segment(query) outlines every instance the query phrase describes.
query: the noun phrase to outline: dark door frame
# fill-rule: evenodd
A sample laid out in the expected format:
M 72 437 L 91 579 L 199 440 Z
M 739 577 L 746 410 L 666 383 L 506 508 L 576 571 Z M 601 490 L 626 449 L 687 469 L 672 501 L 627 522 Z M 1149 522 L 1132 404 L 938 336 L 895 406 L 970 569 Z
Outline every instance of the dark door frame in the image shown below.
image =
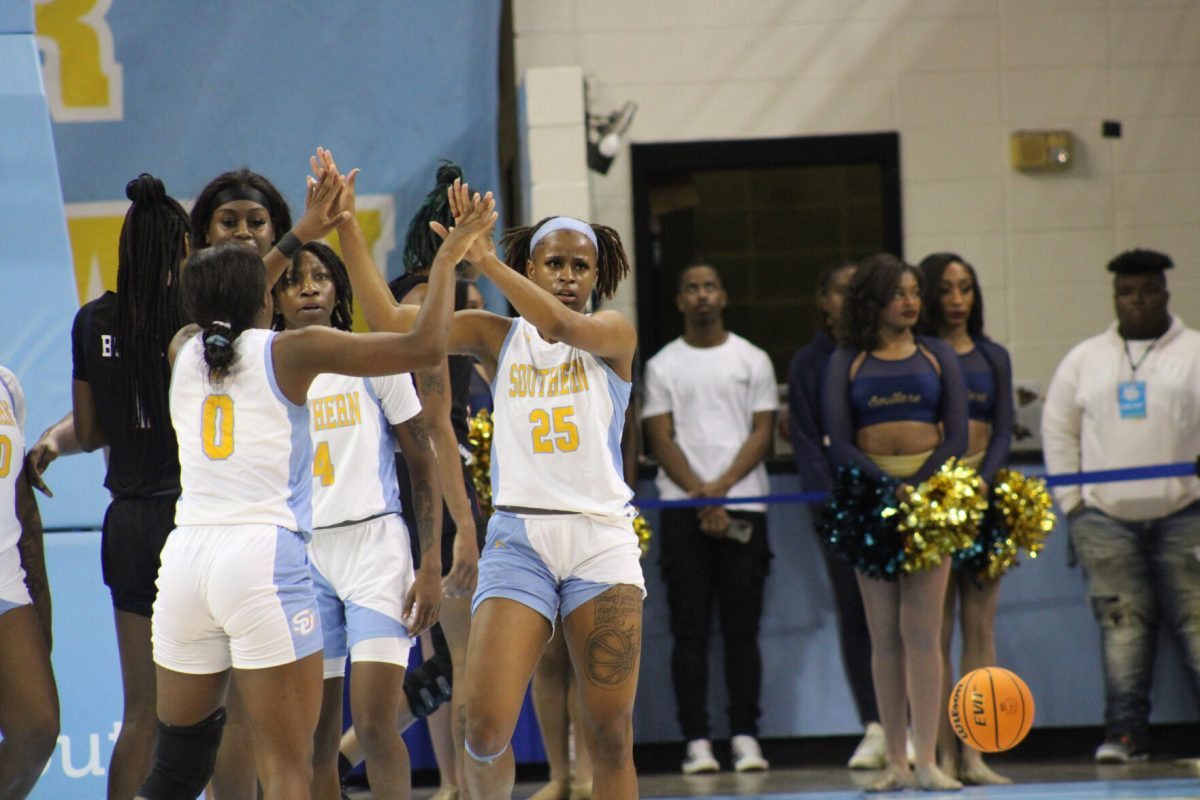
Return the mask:
M 650 233 L 649 187 L 659 178 L 684 171 L 832 165 L 841 164 L 878 164 L 882 170 L 883 240 L 887 251 L 903 257 L 903 245 L 900 170 L 900 138 L 897 132 L 776 138 L 646 143 L 632 143 L 631 162 L 638 326 L 641 330 L 650 331 L 649 316 L 672 306 L 673 297 L 660 297 L 659 283 L 654 274 L 653 242 Z M 663 342 L 645 342 L 642 346 L 651 345 L 656 350 Z

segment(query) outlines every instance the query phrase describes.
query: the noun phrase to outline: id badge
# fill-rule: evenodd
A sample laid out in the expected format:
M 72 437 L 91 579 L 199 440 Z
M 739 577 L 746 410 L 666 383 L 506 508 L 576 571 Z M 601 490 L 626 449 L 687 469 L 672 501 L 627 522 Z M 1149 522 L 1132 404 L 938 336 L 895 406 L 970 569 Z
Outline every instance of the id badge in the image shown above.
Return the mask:
M 1146 382 L 1141 380 L 1119 381 L 1117 389 L 1119 411 L 1121 419 L 1145 419 L 1147 414 L 1146 389 Z

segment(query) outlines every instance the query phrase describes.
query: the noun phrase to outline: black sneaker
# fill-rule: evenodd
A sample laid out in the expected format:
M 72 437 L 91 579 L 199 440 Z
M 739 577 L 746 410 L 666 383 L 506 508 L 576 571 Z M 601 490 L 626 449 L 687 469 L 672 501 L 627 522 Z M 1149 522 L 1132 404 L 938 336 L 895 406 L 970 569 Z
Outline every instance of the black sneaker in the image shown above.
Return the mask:
M 1095 762 L 1102 764 L 1122 764 L 1148 760 L 1148 750 L 1143 744 L 1127 734 L 1110 734 L 1095 752 Z

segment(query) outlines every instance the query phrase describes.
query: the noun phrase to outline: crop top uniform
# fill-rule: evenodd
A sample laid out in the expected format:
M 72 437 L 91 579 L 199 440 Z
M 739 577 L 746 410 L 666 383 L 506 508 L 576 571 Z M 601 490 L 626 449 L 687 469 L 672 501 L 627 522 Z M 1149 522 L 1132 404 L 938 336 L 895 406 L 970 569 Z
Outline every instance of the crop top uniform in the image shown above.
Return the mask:
M 1010 454 L 1014 420 L 1011 362 L 1007 351 L 994 341 L 980 337 L 972 350 L 959 356 L 959 362 L 967 389 L 968 416 L 970 420 L 988 423 L 991 427 L 991 433 L 978 470 L 982 478 L 990 483 L 999 469 L 1006 463 Z
M 839 348 L 831 358 L 826 377 L 823 407 L 826 431 L 830 439 L 830 455 L 837 466 L 855 464 L 870 476 L 881 479 L 886 473 L 855 444 L 855 433 L 860 429 L 885 422 L 912 421 L 943 425 L 942 439 L 912 476 L 910 482 L 919 483 L 932 475 L 951 457 L 961 456 L 967 444 L 967 411 L 966 388 L 957 356 L 951 347 L 940 339 L 917 337 L 917 348 L 911 356 L 896 360 L 880 359 L 868 353 L 854 378 L 850 379 L 850 369 L 859 351 L 851 348 Z M 933 361 L 940 367 L 940 375 Z

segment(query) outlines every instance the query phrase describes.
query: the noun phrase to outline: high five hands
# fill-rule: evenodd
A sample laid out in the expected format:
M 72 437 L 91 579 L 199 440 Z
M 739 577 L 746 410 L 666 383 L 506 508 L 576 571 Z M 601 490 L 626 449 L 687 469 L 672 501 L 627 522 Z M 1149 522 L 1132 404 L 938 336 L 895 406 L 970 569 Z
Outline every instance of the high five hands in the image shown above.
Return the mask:
M 498 215 L 495 209 L 495 199 L 490 191 L 481 197 L 479 193 L 471 194 L 468 185 L 457 178 L 453 185 L 446 189 L 455 224 L 448 230 L 438 221 L 430 221 L 430 227 L 444 240 L 442 248 L 455 264 L 465 259 L 477 264 L 490 252 L 494 251 L 491 237 Z

